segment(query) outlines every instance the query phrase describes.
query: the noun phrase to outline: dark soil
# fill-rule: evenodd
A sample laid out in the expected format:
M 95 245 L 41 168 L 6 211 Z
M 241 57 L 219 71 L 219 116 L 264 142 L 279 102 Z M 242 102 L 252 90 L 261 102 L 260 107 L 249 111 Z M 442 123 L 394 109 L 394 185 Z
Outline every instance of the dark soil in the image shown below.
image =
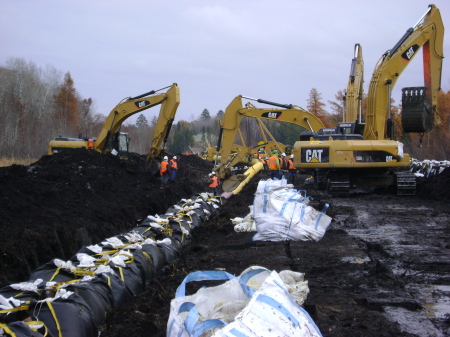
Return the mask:
M 343 198 L 331 198 L 310 186 L 296 185 L 313 198 L 312 205 L 319 209 L 326 203 L 331 204 L 328 214 L 334 219 L 324 238 L 318 242 L 252 242 L 253 233 L 235 233 L 230 218 L 247 216 L 259 179 L 267 177 L 259 173 L 239 194 L 232 197 L 201 226 L 193 230 L 191 243 L 185 247 L 179 260 L 159 273 L 143 293 L 133 301 L 110 313 L 102 326 L 101 336 L 165 336 L 170 304 L 177 287 L 189 272 L 222 268 L 236 276 L 249 266 L 256 265 L 279 271 L 286 269 L 304 272 L 311 291 L 304 306 L 325 336 L 447 336 L 450 332 L 449 302 L 450 260 L 448 190 L 450 186 L 450 168 L 439 176 L 420 181 L 418 196 L 412 197 L 397 197 L 380 191 Z M 178 179 L 162 191 L 159 180 L 148 171 L 143 157 L 135 155 L 126 160 L 85 150 L 75 150 L 51 156 L 45 156 L 32 165 L 0 168 L 0 230 L 3 239 L 0 248 L 0 287 L 27 280 L 31 272 L 54 258 L 68 260 L 83 246 L 100 242 L 105 238 L 129 231 L 148 215 L 163 214 L 168 208 L 182 199 L 207 190 L 208 176 L 213 165 L 195 156 L 180 155 Z M 447 315 L 441 313 L 430 315 L 430 302 L 447 304 Z

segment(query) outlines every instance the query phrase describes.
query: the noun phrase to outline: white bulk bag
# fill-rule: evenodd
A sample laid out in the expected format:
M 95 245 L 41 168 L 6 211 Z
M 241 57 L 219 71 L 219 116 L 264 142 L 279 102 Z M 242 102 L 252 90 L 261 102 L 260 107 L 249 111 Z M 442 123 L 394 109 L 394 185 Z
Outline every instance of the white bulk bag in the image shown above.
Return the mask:
M 232 331 L 243 331 L 248 336 L 273 336 L 277 335 L 290 336 L 322 336 L 309 316 L 300 306 L 305 300 L 309 290 L 303 274 L 289 270 L 283 271 L 278 275 L 275 271 L 271 272 L 264 267 L 254 266 L 243 271 L 238 278 L 224 271 L 200 271 L 189 274 L 177 290 L 175 299 L 171 300 L 171 307 L 167 330 L 167 336 L 196 336 L 200 337 L 234 335 Z M 185 287 L 187 282 L 205 280 L 223 280 L 229 280 L 218 286 L 202 288 L 192 295 L 185 296 Z M 306 330 L 315 332 L 312 334 L 305 334 Z M 295 301 L 290 293 L 294 295 Z
M 253 238 L 254 241 L 263 241 L 304 240 L 302 241 L 310 240 L 319 241 L 324 235 L 331 222 L 331 218 L 325 214 L 328 207 L 327 204 L 321 212 L 309 206 L 309 199 L 302 196 L 300 191 L 286 187 L 281 186 L 268 181 L 260 181 L 255 196 L 253 206 L 253 215 L 256 225 L 257 233 Z

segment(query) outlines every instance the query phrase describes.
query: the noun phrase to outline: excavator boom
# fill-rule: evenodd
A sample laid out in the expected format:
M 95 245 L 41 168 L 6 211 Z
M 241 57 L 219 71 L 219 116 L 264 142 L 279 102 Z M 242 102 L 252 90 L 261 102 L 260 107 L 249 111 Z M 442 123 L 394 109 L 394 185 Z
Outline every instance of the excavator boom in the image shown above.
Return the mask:
M 354 123 L 358 120 L 361 122 L 362 101 L 363 97 L 364 69 L 364 65 L 362 53 L 362 48 L 360 44 L 355 44 L 354 51 L 354 57 L 352 60 L 350 72 L 345 100 L 345 107 L 344 118 L 343 122 Z

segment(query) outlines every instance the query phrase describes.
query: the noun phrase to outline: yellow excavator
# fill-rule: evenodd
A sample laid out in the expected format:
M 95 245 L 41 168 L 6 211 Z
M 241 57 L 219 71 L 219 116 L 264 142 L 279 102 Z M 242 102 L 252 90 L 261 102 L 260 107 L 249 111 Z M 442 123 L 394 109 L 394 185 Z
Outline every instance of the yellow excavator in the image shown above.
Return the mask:
M 365 114 L 365 125 L 357 122 L 352 114 L 357 109 L 347 107 L 347 123 L 339 123 L 335 133 L 317 135 L 305 134 L 300 137 L 300 141 L 295 143 L 293 150 L 296 167 L 314 172 L 314 182 L 320 188 L 327 188 L 330 195 L 348 195 L 353 188 L 364 186 L 385 186 L 395 189 L 397 195 L 415 195 L 416 181 L 414 174 L 410 172 L 410 156 L 403 151 L 403 143 L 394 140 L 393 124 L 391 113 L 391 90 L 401 74 L 422 47 L 423 53 L 425 87 L 403 88 L 402 103 L 402 123 L 405 132 L 427 132 L 437 120 L 437 98 L 440 87 L 443 52 L 444 27 L 439 10 L 435 5 L 430 5 L 427 11 L 414 27 L 410 28 L 392 49 L 383 54 L 374 71 L 369 88 L 367 110 Z M 360 134 L 356 131 L 363 129 Z
M 180 94 L 178 85 L 175 83 L 170 86 L 155 90 L 133 97 L 129 97 L 122 100 L 110 113 L 107 117 L 100 134 L 95 138 L 80 138 L 58 137 L 49 142 L 48 154 L 53 154 L 66 150 L 64 149 L 83 148 L 90 149 L 105 153 L 109 152 L 122 157 L 126 157 L 128 150 L 128 137 L 126 133 L 118 131 L 125 120 L 131 116 L 157 105 L 161 105 L 160 112 L 154 132 L 147 160 L 150 166 L 154 158 L 160 158 L 164 150 L 164 145 L 166 141 L 180 101 Z M 169 88 L 165 93 L 159 93 L 157 92 Z
M 234 142 L 243 116 L 249 117 L 279 121 L 295 124 L 300 126 L 307 130 L 316 131 L 324 127 L 323 123 L 316 116 L 297 106 L 290 104 L 283 104 L 271 102 L 261 99 L 257 99 L 239 95 L 233 99 L 226 109 L 224 115 L 221 126 L 217 151 L 221 150 L 220 160 L 218 166 L 214 168 L 215 173 L 222 182 L 222 187 L 225 192 L 230 192 L 236 188 L 245 177 L 244 176 L 232 175 L 232 168 L 245 157 L 252 153 L 252 150 L 258 150 L 263 146 L 267 149 L 273 148 L 278 148 L 274 139 L 268 140 L 263 144 L 258 144 L 255 146 L 246 147 L 235 155 L 231 156 L 232 151 L 235 146 Z M 242 101 L 243 98 L 278 107 L 282 109 L 257 108 L 248 101 L 244 107 Z M 254 162 L 259 162 L 255 157 Z
M 286 145 L 276 141 L 273 136 L 264 124 L 262 123 L 261 118 L 255 118 L 262 140 L 257 145 L 248 147 L 241 132 L 240 128 L 237 128 L 237 133 L 242 145 L 233 144 L 230 155 L 229 160 L 233 160 L 237 155 L 237 159 L 244 163 L 250 163 L 253 159 L 258 158 L 260 153 L 267 153 L 264 157 L 269 156 L 272 150 L 275 149 L 280 153 L 286 152 Z M 220 142 L 218 147 L 214 147 L 208 146 L 208 151 L 205 151 L 203 159 L 217 163 L 221 160 L 221 152 L 216 149 L 220 146 Z

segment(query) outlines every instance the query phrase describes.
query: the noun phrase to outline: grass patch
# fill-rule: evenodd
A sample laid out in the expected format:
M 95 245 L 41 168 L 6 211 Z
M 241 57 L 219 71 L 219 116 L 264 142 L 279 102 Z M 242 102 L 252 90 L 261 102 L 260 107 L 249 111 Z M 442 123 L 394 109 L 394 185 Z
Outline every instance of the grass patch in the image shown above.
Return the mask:
M 31 158 L 9 158 L 3 157 L 1 158 L 0 159 L 0 167 L 10 166 L 14 164 L 18 165 L 22 165 L 27 166 L 34 162 L 35 162 L 39 159 Z

